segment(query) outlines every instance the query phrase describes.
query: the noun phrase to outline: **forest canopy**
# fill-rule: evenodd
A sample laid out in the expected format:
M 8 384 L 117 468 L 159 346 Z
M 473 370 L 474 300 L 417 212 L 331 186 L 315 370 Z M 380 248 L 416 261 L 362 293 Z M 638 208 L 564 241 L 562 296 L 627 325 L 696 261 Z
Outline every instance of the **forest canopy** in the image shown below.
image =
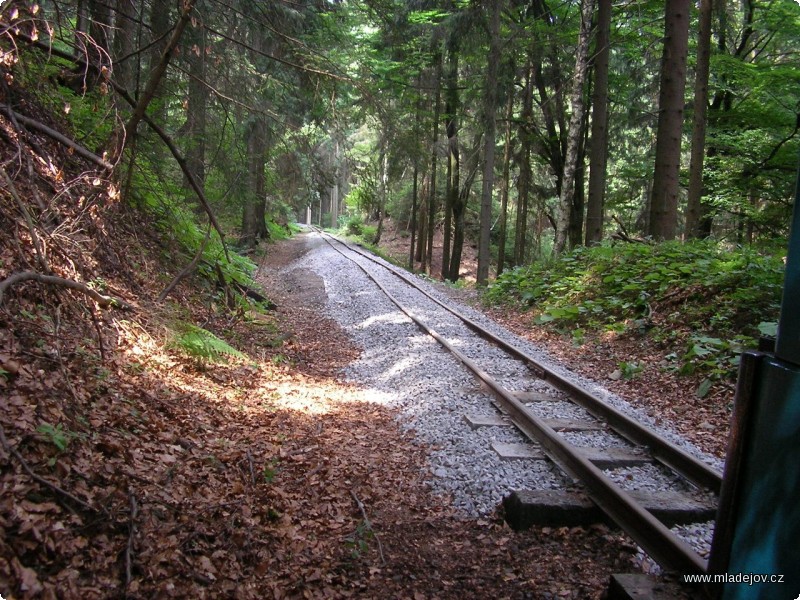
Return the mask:
M 238 248 L 249 248 L 287 222 L 298 220 L 334 227 L 351 219 L 375 221 L 378 240 L 387 214 L 411 234 L 410 265 L 446 279 L 458 280 L 465 239 L 478 245 L 478 283 L 486 283 L 491 263 L 498 271 L 612 236 L 658 240 L 702 238 L 769 247 L 787 234 L 800 141 L 800 4 L 794 0 L 624 1 L 599 0 L 503 2 L 253 2 L 230 0 L 78 0 L 35 3 L 11 1 L 2 6 L 6 115 L 32 120 L 14 100 L 15 85 L 25 85 L 74 132 L 74 147 L 109 172 L 109 193 L 149 210 L 155 221 L 178 218 L 189 250 L 198 248 L 208 222 L 218 253 L 224 236 L 233 232 Z M 433 236 L 442 235 L 441 272 L 432 273 Z

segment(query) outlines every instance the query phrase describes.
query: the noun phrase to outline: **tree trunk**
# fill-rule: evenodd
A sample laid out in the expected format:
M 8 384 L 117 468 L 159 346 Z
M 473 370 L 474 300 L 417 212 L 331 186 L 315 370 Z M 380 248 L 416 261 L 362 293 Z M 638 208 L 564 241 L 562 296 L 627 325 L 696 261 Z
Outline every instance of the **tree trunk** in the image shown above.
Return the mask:
M 575 181 L 572 208 L 570 212 L 570 219 L 568 241 L 569 247 L 573 248 L 580 245 L 583 241 L 583 229 L 585 202 L 585 172 L 586 168 L 585 161 L 585 156 L 586 146 L 588 142 L 588 107 L 584 112 L 584 116 L 581 126 L 581 134 L 578 153 L 578 159 L 575 174 Z
M 550 165 L 555 182 L 555 195 L 561 196 L 566 150 L 566 134 L 567 128 L 563 118 L 565 113 L 562 90 L 567 85 L 563 78 L 554 43 L 549 43 L 548 69 L 544 68 L 541 44 L 538 40 L 531 46 L 531 54 L 533 62 L 533 80 L 539 95 L 538 105 L 540 106 L 545 123 L 546 135 L 539 135 L 540 142 L 544 147 L 544 153 Z M 532 0 L 535 17 L 552 27 L 553 21 L 551 13 L 542 0 Z M 551 98 L 547 88 L 548 83 L 553 89 L 555 94 Z
M 506 114 L 505 144 L 503 162 L 503 169 L 501 202 L 500 225 L 498 248 L 498 254 L 496 276 L 498 277 L 503 273 L 505 262 L 505 253 L 507 234 L 507 220 L 510 179 L 511 143 L 511 123 L 513 115 L 514 94 L 513 87 L 509 90 L 507 103 Z
M 409 265 L 408 267 L 410 271 L 414 271 L 414 263 L 417 219 L 418 201 L 418 178 L 419 174 L 418 163 L 418 159 L 415 154 L 413 172 L 412 206 L 410 225 L 410 238 L 409 261 Z
M 445 97 L 445 121 L 448 140 L 448 177 L 443 252 L 442 277 L 455 282 L 459 277 L 460 259 L 459 249 L 459 265 L 453 273 L 452 264 L 455 257 L 455 230 L 453 230 L 453 242 L 452 255 L 450 246 L 451 234 L 451 225 L 450 218 L 452 214 L 452 228 L 456 227 L 456 213 L 459 200 L 460 176 L 460 158 L 458 134 L 458 111 L 459 105 L 458 72 L 459 52 L 457 36 L 453 36 L 448 45 L 448 64 Z M 463 229 L 463 216 L 460 224 Z M 461 238 L 463 244 L 463 234 Z
M 454 220 L 453 251 L 450 266 L 450 280 L 454 282 L 459 279 L 463 246 L 465 235 L 464 229 L 465 225 L 464 220 L 467 204 L 471 191 L 472 184 L 480 166 L 479 153 L 482 137 L 482 132 L 475 133 L 474 145 L 468 155 L 468 170 L 462 187 L 459 192 L 458 199 L 454 204 L 453 213 Z
M 590 154 L 590 172 L 589 176 L 585 242 L 587 246 L 601 241 L 603 234 L 603 219 L 608 150 L 608 79 L 611 13 L 612 5 L 611 0 L 598 0 L 598 7 L 596 47 L 594 62 L 594 87 L 592 105 L 592 124 Z
M 136 20 L 142 21 L 137 12 L 134 0 L 117 0 L 115 24 L 115 33 L 113 43 L 113 74 L 117 83 L 127 90 L 134 90 L 136 81 L 135 57 L 134 52 L 136 45 L 135 37 L 137 29 Z
M 245 141 L 247 149 L 247 184 L 242 223 L 242 244 L 247 247 L 255 245 L 259 239 L 267 238 L 267 231 L 265 219 L 265 175 L 264 171 L 266 159 L 266 127 L 262 118 L 256 116 L 245 132 Z
M 380 141 L 380 147 L 381 149 L 379 157 L 380 168 L 379 173 L 378 221 L 378 225 L 372 243 L 377 246 L 380 242 L 383 230 L 383 222 L 385 210 L 388 200 L 388 178 L 389 174 L 388 161 L 388 148 L 389 136 L 387 133 L 390 129 L 386 127 Z
M 518 163 L 519 175 L 515 232 L 514 262 L 517 266 L 524 263 L 526 254 L 528 209 L 532 176 L 530 164 L 532 139 L 533 97 L 533 76 L 531 60 L 529 56 L 526 67 L 526 80 L 523 94 L 521 118 L 522 123 L 520 132 L 521 144 L 521 149 Z
M 482 185 L 480 219 L 480 233 L 478 253 L 477 285 L 487 285 L 490 259 L 490 239 L 492 220 L 492 203 L 494 172 L 495 154 L 496 109 L 497 103 L 498 69 L 500 57 L 500 41 L 499 37 L 500 23 L 500 0 L 491 0 L 489 4 L 489 40 L 490 46 L 488 58 L 484 103 L 483 126 L 485 134 L 484 145 L 483 178 Z
M 89 46 L 89 57 L 93 53 L 98 56 L 88 62 L 98 65 L 110 66 L 110 59 L 112 50 L 113 30 L 111 4 L 102 0 L 89 0 L 88 3 L 90 16 L 89 29 L 89 34 L 91 38 L 96 46 Z
M 578 45 L 576 49 L 576 61 L 571 98 L 571 104 L 572 110 L 567 140 L 567 146 L 561 192 L 559 202 L 559 209 L 554 247 L 554 254 L 560 254 L 564 252 L 567 245 L 571 215 L 575 201 L 575 181 L 580 155 L 580 146 L 582 135 L 582 125 L 585 107 L 584 92 L 584 85 L 588 62 L 588 51 L 594 0 L 582 0 L 581 21 Z
M 428 208 L 427 257 L 425 272 L 429 275 L 432 275 L 432 266 L 433 244 L 435 229 L 435 217 L 437 210 L 436 194 L 438 151 L 439 117 L 440 113 L 442 60 L 441 54 L 437 53 L 435 57 L 436 65 L 434 73 L 435 96 L 432 135 L 431 172 L 431 181 Z
M 413 272 L 414 268 L 415 247 L 418 205 L 418 189 L 419 167 L 419 157 L 417 152 L 414 152 L 413 169 L 412 205 L 411 212 L 410 227 L 409 270 Z M 415 118 L 414 127 L 415 137 L 419 136 L 421 115 L 421 72 L 417 77 L 417 99 L 415 107 Z
M 428 210 L 420 210 L 419 213 L 418 234 L 416 254 L 416 260 L 420 264 L 423 271 L 427 261 L 426 251 L 427 253 L 427 224 Z M 428 175 L 426 174 L 423 178 L 422 189 L 422 196 L 425 197 L 428 186 Z
M 194 20 L 188 29 L 188 34 L 183 45 L 183 54 L 188 62 L 188 95 L 186 109 L 186 119 L 182 129 L 185 140 L 185 157 L 190 170 L 199 186 L 204 190 L 205 180 L 205 163 L 207 111 L 208 92 L 205 82 L 206 60 L 206 36 L 204 18 L 207 14 L 203 2 L 199 2 L 195 14 L 200 16 L 198 21 Z M 188 185 L 184 184 L 188 192 Z
M 154 97 L 161 83 L 171 57 L 172 53 L 178 44 L 192 12 L 195 0 L 187 0 L 180 17 L 174 26 L 172 34 L 163 49 L 158 61 L 152 69 L 144 90 L 139 98 L 129 119 L 124 127 L 124 137 L 117 132 L 111 141 L 112 149 L 110 153 L 113 162 L 120 156 L 124 149 L 124 143 L 129 143 L 135 138 L 138 125 L 144 117 L 148 106 Z M 199 188 L 200 192 L 202 195 L 202 188 Z
M 665 12 L 665 37 L 662 63 L 655 165 L 650 209 L 649 234 L 657 240 L 670 240 L 676 237 L 677 227 L 680 160 L 687 55 L 688 49 L 688 33 L 690 17 L 690 0 L 667 0 Z
M 712 0 L 700 0 L 700 17 L 697 52 L 697 59 L 694 96 L 693 124 L 687 207 L 685 222 L 685 238 L 697 238 L 700 233 L 700 222 L 704 211 L 702 207 L 703 177 L 703 170 L 705 151 L 705 137 L 706 133 L 711 34 L 712 10 Z

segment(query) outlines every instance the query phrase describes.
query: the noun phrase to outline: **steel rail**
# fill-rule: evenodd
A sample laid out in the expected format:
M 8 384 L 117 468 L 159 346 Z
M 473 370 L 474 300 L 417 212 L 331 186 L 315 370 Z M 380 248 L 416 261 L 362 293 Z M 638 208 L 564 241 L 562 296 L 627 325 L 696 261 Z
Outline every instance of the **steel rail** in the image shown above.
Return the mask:
M 590 391 L 559 375 L 521 349 L 502 339 L 471 319 L 436 298 L 423 289 L 410 277 L 403 272 L 378 262 L 371 256 L 355 248 L 347 246 L 350 250 L 383 267 L 416 289 L 428 298 L 461 320 L 477 333 L 529 365 L 539 378 L 548 382 L 558 389 L 568 394 L 575 403 L 580 405 L 623 437 L 635 444 L 647 447 L 654 458 L 702 489 L 707 489 L 719 495 L 722 482 L 722 473 L 693 456 L 634 419 L 605 402 Z
M 665 570 L 684 573 L 707 572 L 707 562 L 684 541 L 677 536 L 625 492 L 604 475 L 602 471 L 560 436 L 541 419 L 534 414 L 471 359 L 463 354 L 398 300 L 371 274 L 360 264 L 335 247 L 323 234 L 323 239 L 338 253 L 358 266 L 401 311 L 457 358 L 487 386 L 510 415 L 518 428 L 533 440 L 542 445 L 544 451 L 555 463 L 586 486 L 588 495 L 602 510 L 624 530 Z M 337 240 L 350 250 L 354 251 L 349 245 Z

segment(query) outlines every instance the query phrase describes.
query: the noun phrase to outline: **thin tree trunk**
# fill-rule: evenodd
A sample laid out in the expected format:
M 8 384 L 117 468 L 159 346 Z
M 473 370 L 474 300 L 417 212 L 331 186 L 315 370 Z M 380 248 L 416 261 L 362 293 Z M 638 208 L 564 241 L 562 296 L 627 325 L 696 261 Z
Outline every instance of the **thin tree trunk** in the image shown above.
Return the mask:
M 414 161 L 413 174 L 412 207 L 410 226 L 410 239 L 409 262 L 409 266 L 408 267 L 410 271 L 414 271 L 414 262 L 417 220 L 418 200 L 418 177 L 419 173 L 418 164 L 418 159 L 415 155 Z
M 418 229 L 418 234 L 416 254 L 416 259 L 423 271 L 427 261 L 426 250 L 427 252 L 427 222 L 428 210 L 419 210 Z M 428 186 L 428 175 L 426 174 L 423 178 L 422 189 L 422 196 L 425 197 Z
M 492 206 L 495 154 L 496 110 L 497 102 L 498 68 L 500 57 L 500 42 L 499 38 L 500 22 L 500 0 L 492 0 L 489 4 L 489 47 L 484 104 L 483 126 L 485 131 L 484 146 L 483 177 L 482 185 L 480 219 L 480 233 L 478 253 L 477 285 L 487 285 L 490 259 L 490 239 L 492 220 Z
M 589 178 L 585 242 L 587 246 L 601 241 L 603 234 L 603 220 L 608 150 L 608 78 L 611 12 L 612 6 L 611 0 L 598 0 L 597 31 L 594 64 L 594 88 L 592 106 L 592 124 L 590 154 L 590 171 Z
M 533 113 L 533 75 L 530 57 L 528 57 L 526 68 L 526 80 L 523 94 L 521 118 L 522 123 L 520 132 L 521 142 L 521 150 L 519 160 L 519 175 L 515 232 L 514 262 L 517 266 L 523 264 L 526 255 L 528 210 L 530 187 L 532 176 L 530 164 L 532 136 L 531 132 Z
M 505 253 L 507 234 L 508 203 L 510 183 L 511 141 L 511 123 L 513 115 L 514 94 L 513 87 L 509 90 L 507 103 L 506 114 L 505 144 L 503 162 L 503 172 L 502 181 L 503 185 L 501 197 L 500 229 L 499 234 L 497 268 L 496 273 L 498 277 L 503 273 L 505 262 Z
M 178 43 L 187 24 L 194 6 L 195 0 L 186 0 L 183 11 L 174 28 L 169 41 L 164 48 L 160 58 L 151 73 L 145 88 L 136 105 L 132 114 L 124 128 L 124 140 L 118 139 L 115 143 L 115 147 L 111 154 L 115 159 L 119 157 L 123 150 L 125 141 L 131 141 L 136 133 L 136 128 L 141 121 L 149 104 L 155 95 L 173 52 Z
M 675 238 L 677 230 L 680 160 L 688 39 L 691 0 L 667 0 L 665 12 L 665 39 L 662 63 L 655 165 L 650 209 L 649 234 L 657 240 L 670 240 Z
M 389 136 L 387 133 L 390 128 L 386 128 L 381 138 L 381 150 L 379 158 L 380 164 L 379 183 L 378 216 L 378 225 L 372 243 L 377 246 L 379 244 L 383 231 L 383 222 L 385 210 L 388 200 L 388 178 L 389 174 L 388 161 L 388 144 Z
M 451 241 L 452 215 L 451 189 L 452 181 L 452 161 L 448 147 L 448 155 L 446 167 L 446 186 L 444 200 L 443 239 L 441 275 L 442 280 L 447 279 L 449 274 L 449 268 Z
M 559 209 L 554 247 L 554 254 L 562 254 L 567 246 L 571 213 L 573 209 L 575 190 L 575 180 L 580 152 L 580 144 L 582 136 L 582 125 L 585 107 L 584 90 L 588 61 L 588 51 L 594 0 L 582 0 L 580 31 L 578 45 L 576 49 L 576 61 L 571 98 L 571 104 L 572 110 L 567 140 L 567 149 L 559 205 Z
M 427 255 L 426 267 L 425 271 L 428 275 L 432 275 L 432 267 L 433 245 L 435 230 L 435 217 L 437 210 L 436 194 L 438 151 L 439 117 L 440 113 L 441 93 L 441 85 L 442 59 L 441 54 L 437 53 L 436 58 L 436 66 L 434 75 L 436 90 L 435 94 L 432 136 L 431 173 L 431 181 L 428 208 Z
M 700 233 L 700 224 L 703 213 L 702 201 L 703 185 L 703 171 L 705 152 L 705 142 L 707 117 L 712 13 L 712 0 L 700 0 L 700 16 L 697 51 L 697 59 L 694 94 L 693 124 L 687 207 L 685 218 L 685 238 L 698 238 Z
M 460 256 L 459 250 L 458 264 L 454 274 L 453 269 L 453 262 L 455 258 L 456 234 L 457 221 L 456 212 L 464 212 L 459 208 L 460 176 L 460 157 L 458 133 L 459 128 L 458 121 L 459 94 L 458 85 L 458 72 L 459 52 L 457 36 L 453 36 L 448 42 L 448 64 L 445 99 L 445 114 L 446 131 L 448 139 L 448 178 L 446 209 L 446 225 L 444 233 L 442 277 L 454 282 L 459 278 Z M 449 218 L 451 214 L 453 231 L 452 236 L 453 245 L 451 250 L 450 244 L 451 236 Z M 460 224 L 463 228 L 463 217 Z M 463 234 L 461 238 L 463 244 Z

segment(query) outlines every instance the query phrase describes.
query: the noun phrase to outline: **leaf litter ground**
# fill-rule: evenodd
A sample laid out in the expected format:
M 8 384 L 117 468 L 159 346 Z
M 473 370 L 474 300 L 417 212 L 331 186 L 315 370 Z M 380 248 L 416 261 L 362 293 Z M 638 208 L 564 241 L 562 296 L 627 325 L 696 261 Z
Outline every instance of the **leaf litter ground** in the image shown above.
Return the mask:
M 603 527 L 511 532 L 499 518 L 463 519 L 449 511 L 447 499 L 432 496 L 425 484 L 425 449 L 401 432 L 391 411 L 370 402 L 366 392 L 338 380 L 338 371 L 359 352 L 322 313 L 322 283 L 310 272 L 283 275 L 276 270 L 304 251 L 301 238 L 269 247 L 258 278 L 279 307 L 272 315 L 234 319 L 214 310 L 201 294 L 181 283 L 174 302 L 208 328 L 227 332 L 227 338 L 253 360 L 203 366 L 164 350 L 164 315 L 149 304 L 133 315 L 107 311 L 96 313 L 105 348 L 102 360 L 90 335 L 94 327 L 80 329 L 78 316 L 60 315 L 60 327 L 45 318 L 56 301 L 35 303 L 38 290 L 22 287 L 13 302 L 30 305 L 29 318 L 4 311 L 2 361 L 15 372 L 3 380 L 2 423 L 6 439 L 0 452 L 2 495 L 0 502 L 0 592 L 6 598 L 103 598 L 107 597 L 368 598 L 583 598 L 600 597 L 611 572 L 630 570 L 634 547 L 622 536 Z M 137 294 L 124 287 L 124 278 L 108 281 L 127 296 L 154 297 L 158 290 L 146 288 L 155 278 L 143 273 Z M 59 305 L 78 311 L 82 298 L 64 297 Z

